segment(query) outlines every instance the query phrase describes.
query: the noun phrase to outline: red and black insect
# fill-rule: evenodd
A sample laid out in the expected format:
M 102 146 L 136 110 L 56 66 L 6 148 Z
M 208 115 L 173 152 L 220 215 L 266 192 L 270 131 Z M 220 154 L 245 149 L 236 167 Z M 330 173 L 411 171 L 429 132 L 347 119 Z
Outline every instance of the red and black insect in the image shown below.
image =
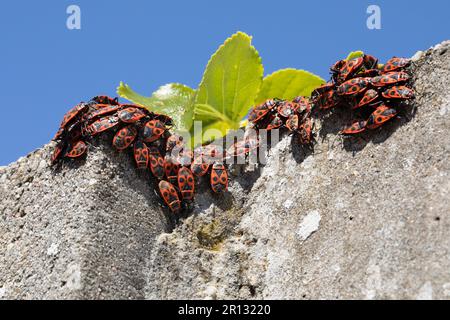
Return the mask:
M 79 141 L 73 144 L 73 145 L 65 155 L 66 157 L 71 158 L 76 158 L 80 157 L 86 153 L 87 149 L 87 145 L 82 141 Z
M 283 122 L 278 115 L 274 115 L 270 120 L 270 121 L 266 128 L 264 128 L 268 131 L 280 128 L 283 124 Z
M 60 127 L 55 135 L 52 140 L 55 141 L 61 138 L 65 132 L 65 128 L 64 127 Z
M 313 91 L 312 96 L 312 97 L 316 97 L 321 95 L 334 89 L 336 85 L 332 82 L 328 82 L 328 83 L 322 85 Z M 294 99 L 294 102 L 296 102 L 296 99 Z
M 259 146 L 259 142 L 257 139 L 248 137 L 243 140 L 238 141 L 233 144 L 228 148 L 227 153 L 228 157 L 239 157 L 248 155 L 250 152 L 258 148 Z
M 165 174 L 165 169 L 164 165 L 165 165 L 164 159 L 160 153 L 158 149 L 158 148 L 152 146 L 148 148 L 149 152 L 149 163 L 150 169 L 153 175 L 160 180 L 164 178 Z
M 163 114 L 159 114 L 153 113 L 152 116 L 152 118 L 158 120 L 164 124 L 164 126 L 169 127 L 169 128 L 173 126 L 173 120 L 172 118 L 168 116 Z
M 355 78 L 345 82 L 337 88 L 337 94 L 342 96 L 355 95 L 360 93 L 366 90 L 368 87 L 370 83 L 370 78 Z
M 278 115 L 283 117 L 286 118 L 287 118 L 296 112 L 296 111 L 299 107 L 299 104 L 297 103 L 286 101 L 279 105 L 277 109 Z
M 260 105 L 252 109 L 248 117 L 248 120 L 253 123 L 255 123 L 260 120 L 264 117 L 269 113 L 269 109 L 264 105 Z
M 341 72 L 343 68 L 345 68 L 347 61 L 343 60 L 340 60 L 336 62 L 330 69 L 331 76 L 334 83 L 338 83 L 341 81 L 340 78 Z M 320 86 L 318 94 L 322 94 L 327 91 L 327 85 L 325 85 L 321 87 Z
M 228 187 L 228 175 L 227 171 L 225 167 L 222 163 L 214 163 L 212 167 L 211 174 L 211 186 L 212 190 L 216 193 L 219 193 L 227 191 Z
M 166 146 L 166 151 L 169 152 L 170 152 L 175 149 L 178 150 L 183 150 L 184 146 L 185 148 L 184 140 L 183 136 L 175 134 L 173 134 L 167 139 Z
M 111 106 L 108 104 L 100 104 L 95 102 L 95 101 L 92 100 L 87 103 L 89 105 L 89 109 L 90 109 L 92 113 L 92 111 L 96 111 L 101 109 L 107 106 Z
M 68 139 L 69 137 L 71 141 L 80 139 L 81 138 L 82 132 L 81 123 L 78 121 L 76 121 L 71 124 L 64 127 L 60 127 L 58 131 L 54 137 L 53 140 Z
M 176 185 L 177 183 L 178 172 L 180 168 L 180 164 L 174 158 L 169 155 L 166 155 L 164 159 L 164 167 L 165 175 L 170 183 Z
M 107 96 L 97 96 L 95 97 L 91 100 L 97 103 L 97 104 L 112 105 L 119 105 L 119 102 L 117 96 L 116 98 L 112 98 Z
M 395 86 L 382 92 L 382 96 L 387 99 L 398 99 L 403 100 L 414 99 L 415 95 L 414 90 L 409 88 L 405 86 Z
M 180 191 L 183 200 L 193 200 L 194 196 L 195 187 L 195 183 L 194 176 L 190 169 L 186 167 L 182 167 L 178 172 L 178 187 Z
M 165 126 L 161 121 L 157 120 L 149 120 L 145 125 L 142 131 L 142 136 L 145 142 L 150 143 L 155 141 L 159 139 L 163 135 L 166 130 Z
M 359 120 L 357 121 L 356 121 L 352 124 L 341 131 L 341 134 L 346 135 L 351 135 L 360 133 L 366 130 L 367 121 Z
M 262 104 L 252 109 L 249 115 L 248 120 L 253 123 L 257 122 L 263 118 L 271 111 L 279 105 L 282 101 L 278 99 L 271 99 L 266 101 Z
M 143 141 L 139 139 L 139 140 L 135 141 L 133 149 L 133 155 L 138 169 L 144 169 L 148 167 L 149 161 L 149 151 L 147 147 Z
M 349 79 L 352 75 L 357 73 L 361 68 L 364 62 L 364 58 L 362 57 L 357 57 L 346 62 L 344 66 L 341 69 L 338 76 L 338 82 L 343 82 Z
M 381 72 L 383 73 L 387 73 L 399 70 L 404 68 L 410 65 L 411 61 L 411 60 L 403 58 L 401 58 L 395 57 L 391 59 L 381 68 Z
M 225 158 L 225 153 L 223 147 L 218 145 L 212 144 L 208 144 L 210 145 L 203 146 L 200 150 L 200 154 L 202 155 L 203 159 L 206 163 L 212 164 L 217 161 L 221 161 Z
M 67 125 L 71 122 L 78 116 L 84 112 L 88 109 L 88 105 L 83 103 L 82 103 L 80 104 L 79 104 L 74 107 L 65 114 L 62 121 L 60 125 L 60 129 L 65 129 Z M 60 133 L 60 131 L 57 132 Z
M 92 121 L 92 120 L 102 116 L 112 114 L 114 113 L 122 107 L 119 105 L 105 105 L 98 105 L 102 107 L 92 112 L 86 114 L 85 120 L 88 121 Z
M 380 75 L 382 73 L 377 69 L 367 69 L 369 70 L 365 70 L 357 74 L 358 77 L 370 78 L 375 77 Z
M 295 98 L 294 97 L 293 103 L 297 105 L 295 109 L 296 112 L 298 113 L 302 113 L 304 112 L 309 113 L 311 110 L 311 105 L 310 101 L 307 97 L 299 96 Z
M 312 122 L 310 118 L 307 118 L 300 126 L 299 131 L 298 129 L 299 135 L 299 140 L 300 144 L 304 145 L 308 145 L 312 143 L 313 136 L 312 135 Z
M 340 102 L 340 98 L 337 93 L 337 91 L 333 89 L 325 93 L 318 97 L 316 104 L 323 110 L 329 109 L 337 106 Z
M 410 80 L 410 76 L 407 73 L 403 72 L 390 72 L 392 73 L 388 73 L 372 78 L 371 83 L 373 86 L 378 87 L 382 87 L 395 84 L 407 82 Z
M 209 164 L 203 161 L 203 157 L 201 155 L 194 158 L 194 159 L 191 165 L 191 170 L 195 176 L 200 177 L 204 176 L 208 171 L 210 166 Z
M 134 107 L 129 107 L 122 110 L 118 113 L 118 116 L 121 121 L 125 123 L 134 123 L 143 118 L 147 115 L 146 114 L 142 109 Z
M 330 68 L 330 72 L 332 73 L 336 73 L 336 74 L 340 73 L 342 69 L 343 69 L 347 62 L 344 60 L 339 60 Z
M 164 201 L 169 208 L 172 212 L 177 213 L 180 211 L 181 207 L 181 203 L 177 192 L 173 184 L 163 180 L 164 181 L 160 181 L 159 186 L 160 193 Z
M 361 108 L 362 107 L 373 103 L 376 102 L 379 97 L 379 95 L 377 91 L 372 89 L 370 89 L 366 91 L 362 98 L 358 103 L 354 105 L 353 109 Z
M 388 121 L 396 116 L 397 112 L 396 110 L 389 107 L 385 105 L 381 105 L 372 113 L 367 121 L 366 127 L 369 129 L 375 129 L 381 126 Z
M 363 57 L 363 64 L 366 70 L 377 70 L 378 68 L 378 59 L 373 56 L 365 54 Z
M 297 131 L 299 128 L 299 117 L 297 114 L 293 114 L 295 115 L 290 116 L 286 122 L 286 124 L 285 125 L 288 130 L 292 132 Z
M 119 124 L 119 118 L 115 115 L 113 115 L 108 117 L 102 118 L 92 123 L 87 129 L 87 133 L 93 136 L 112 128 Z
M 138 133 L 136 128 L 132 125 L 128 125 L 117 132 L 113 139 L 113 145 L 116 149 L 120 151 L 124 150 L 130 146 L 136 138 Z
M 51 163 L 54 164 L 56 163 L 63 154 L 64 149 L 66 144 L 64 144 L 66 143 L 62 141 L 58 143 L 57 144 L 51 156 Z

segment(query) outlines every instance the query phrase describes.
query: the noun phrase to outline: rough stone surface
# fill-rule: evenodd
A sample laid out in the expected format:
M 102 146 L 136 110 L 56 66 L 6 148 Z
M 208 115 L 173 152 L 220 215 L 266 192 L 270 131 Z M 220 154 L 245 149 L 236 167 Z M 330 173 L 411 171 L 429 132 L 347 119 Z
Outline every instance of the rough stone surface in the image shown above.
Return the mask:
M 68 164 L 56 171 L 49 169 L 49 155 L 53 147 L 51 144 L 0 170 L 0 298 L 54 299 L 59 298 L 144 298 L 146 275 L 142 268 L 154 245 L 154 236 L 170 229 L 162 211 L 154 200 L 153 188 L 146 183 L 146 179 L 137 174 L 128 156 L 116 154 L 101 144 L 92 148 L 86 162 L 75 165 Z
M 400 120 L 390 124 L 383 130 L 366 134 L 360 139 L 343 140 L 336 134 L 347 120 L 338 111 L 321 124 L 314 153 L 299 148 L 286 136 L 270 150 L 267 164 L 261 167 L 233 167 L 229 194 L 223 197 L 212 195 L 205 184 L 201 184 L 193 214 L 174 222 L 166 210 L 160 208 L 159 201 L 145 175 L 135 171 L 127 155 L 119 155 L 101 142 L 90 153 L 84 164 L 67 164 L 57 172 L 50 170 L 47 163 L 51 144 L 6 167 L 0 168 L 0 298 L 70 298 L 225 299 L 450 299 L 450 49 L 450 42 L 445 42 L 429 50 L 416 54 L 411 68 L 415 75 L 414 85 L 418 95 L 411 112 L 405 111 Z

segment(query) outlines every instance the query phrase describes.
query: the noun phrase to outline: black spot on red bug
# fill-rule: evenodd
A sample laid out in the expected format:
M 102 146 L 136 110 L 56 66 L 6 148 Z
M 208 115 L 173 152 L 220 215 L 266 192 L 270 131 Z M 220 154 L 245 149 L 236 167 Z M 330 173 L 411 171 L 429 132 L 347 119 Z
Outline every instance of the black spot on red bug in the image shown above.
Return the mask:
M 86 116 L 87 121 L 90 121 L 99 117 L 114 113 L 121 108 L 120 106 L 116 105 L 115 106 L 111 105 L 99 105 L 103 107 L 102 108 L 96 111 L 94 111 L 90 113 Z
M 408 59 L 393 57 L 395 58 L 390 59 L 381 69 L 382 73 L 390 72 L 395 70 L 395 71 L 399 70 L 398 71 L 408 66 L 411 62 L 412 61 Z
M 199 156 L 195 158 L 191 165 L 191 170 L 195 175 L 199 177 L 204 176 L 207 172 L 209 168 L 209 165 L 203 162 L 203 160 L 202 156 Z
M 228 187 L 228 175 L 226 170 L 223 164 L 219 163 L 215 163 L 212 168 L 211 175 L 211 187 L 214 192 L 217 193 L 226 191 Z
M 63 142 L 60 142 L 56 145 L 51 157 L 51 163 L 54 164 L 58 161 L 61 156 L 63 151 L 65 147 L 65 142 L 61 141 Z
M 144 169 L 148 167 L 149 161 L 149 152 L 147 147 L 139 138 L 134 144 L 134 150 L 133 152 L 136 164 L 139 169 Z
M 178 134 L 173 134 L 167 139 L 166 144 L 166 151 L 170 152 L 171 151 L 175 149 L 180 150 L 184 148 L 184 145 L 183 136 L 177 135 Z
M 135 139 L 137 135 L 137 129 L 133 126 L 127 126 L 118 131 L 113 139 L 113 146 L 118 150 L 123 150 L 129 147 L 131 144 Z
M 176 183 L 179 169 L 180 169 L 180 164 L 173 158 L 169 155 L 166 155 L 165 159 L 164 160 L 164 168 L 165 174 L 169 182 L 173 182 Z
M 142 136 L 145 142 L 151 143 L 159 139 L 164 133 L 166 129 L 165 125 L 160 121 L 158 120 L 150 120 L 145 124 L 142 132 Z
M 159 189 L 163 199 L 166 204 L 170 209 L 172 212 L 177 213 L 181 208 L 181 203 L 175 188 L 172 184 L 166 181 L 160 181 L 159 185 Z
M 385 105 L 382 105 L 377 108 L 377 110 L 372 113 L 367 122 L 367 128 L 371 129 L 375 129 L 379 127 L 394 117 L 398 113 L 393 109 L 392 109 Z
M 63 120 L 61 124 L 60 123 L 60 128 L 64 128 L 71 123 L 81 116 L 83 115 L 83 113 L 87 111 L 89 107 L 87 104 L 81 103 L 80 103 L 67 112 L 63 118 Z
M 351 135 L 355 134 L 360 133 L 366 130 L 366 126 L 367 122 L 365 121 L 356 121 L 351 125 L 345 128 L 341 131 L 341 134 L 346 135 Z
M 86 153 L 87 149 L 87 148 L 86 144 L 82 141 L 77 141 L 79 142 L 74 143 L 71 149 L 67 152 L 65 156 L 71 158 L 76 158 L 80 157 Z
M 123 122 L 128 123 L 133 123 L 145 117 L 146 115 L 144 111 L 135 107 L 129 107 L 120 111 L 118 114 L 119 119 Z
M 181 190 L 182 197 L 183 199 L 188 200 L 192 200 L 194 196 L 195 185 L 194 181 L 193 174 L 190 169 L 187 168 L 187 167 L 183 167 L 179 170 L 178 175 L 178 185 L 180 192 Z
M 152 173 L 155 177 L 159 179 L 163 179 L 165 174 L 164 165 L 164 160 L 162 156 L 158 152 L 152 151 L 154 152 L 149 154 L 150 164 L 150 169 Z
M 119 123 L 118 121 L 118 117 L 114 115 L 104 118 L 102 118 L 96 121 L 89 127 L 88 131 L 93 135 L 95 135 L 105 131 L 114 127 Z
M 286 127 L 291 131 L 296 131 L 298 129 L 299 119 L 298 115 L 294 114 L 296 115 L 293 115 L 288 119 L 286 123 Z
M 113 98 L 106 96 L 97 96 L 91 99 L 91 100 L 99 104 L 104 104 L 115 105 L 119 105 L 118 98 Z

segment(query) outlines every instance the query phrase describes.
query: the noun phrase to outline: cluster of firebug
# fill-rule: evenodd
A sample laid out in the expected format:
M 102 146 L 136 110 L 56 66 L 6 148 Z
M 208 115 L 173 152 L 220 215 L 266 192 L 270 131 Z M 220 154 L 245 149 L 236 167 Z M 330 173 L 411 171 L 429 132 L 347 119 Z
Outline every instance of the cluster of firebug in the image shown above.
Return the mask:
M 54 139 L 57 143 L 51 158 L 52 165 L 58 164 L 62 159 L 83 157 L 87 153 L 89 141 L 102 133 L 113 132 L 112 146 L 120 152 L 131 150 L 138 169 L 147 170 L 158 180 L 159 193 L 170 210 L 175 213 L 179 212 L 194 200 L 196 186 L 200 177 L 209 176 L 210 187 L 214 193 L 227 192 L 229 179 L 226 160 L 238 157 L 246 157 L 250 152 L 259 148 L 259 138 L 246 135 L 226 149 L 221 146 L 212 144 L 204 145 L 192 150 L 185 145 L 183 137 L 169 132 L 173 125 L 172 119 L 166 115 L 154 113 L 143 107 L 131 104 L 121 104 L 115 99 L 105 96 L 97 96 L 86 103 L 82 102 L 67 112 Z M 331 68 L 332 80 L 313 91 L 311 99 L 299 96 L 291 101 L 274 98 L 252 108 L 247 119 L 257 133 L 261 130 L 285 129 L 296 136 L 299 144 L 312 147 L 314 139 L 312 112 L 316 110 L 328 110 L 342 105 L 356 115 L 350 125 L 340 132 L 344 135 L 351 135 L 360 133 L 368 129 L 377 129 L 398 114 L 398 109 L 406 101 L 414 98 L 415 94 L 409 84 L 411 77 L 406 70 L 411 60 L 400 58 L 393 58 L 381 67 L 378 63 L 378 59 L 368 54 L 353 59 L 337 61 Z
M 216 193 L 226 192 L 228 188 L 228 172 L 224 160 L 246 154 L 259 146 L 257 140 L 247 138 L 234 144 L 227 150 L 212 144 L 198 147 L 192 151 L 186 147 L 182 136 L 169 132 L 173 124 L 171 118 L 166 115 L 154 113 L 141 106 L 129 104 L 121 104 L 115 99 L 105 96 L 97 96 L 86 103 L 82 102 L 66 113 L 58 131 L 53 140 L 57 142 L 56 146 L 51 157 L 51 163 L 57 166 L 63 159 L 72 158 L 81 158 L 87 154 L 89 141 L 103 133 L 113 133 L 112 146 L 119 151 L 131 150 L 137 169 L 149 170 L 154 177 L 159 180 L 159 191 L 162 198 L 171 211 L 176 213 L 193 201 L 197 182 L 200 177 L 209 175 L 211 189 Z
M 372 129 L 376 129 L 397 116 L 399 110 L 406 101 L 414 98 L 415 94 L 410 85 L 411 76 L 405 69 L 411 64 L 408 59 L 394 57 L 384 65 L 380 66 L 377 59 L 369 54 L 348 60 L 341 60 L 337 62 L 330 68 L 332 80 L 316 89 L 311 96 L 313 104 L 322 110 L 327 110 L 338 106 L 342 106 L 352 111 L 353 121 L 340 132 L 344 135 L 354 135 Z
M 277 98 L 268 100 L 252 109 L 249 114 L 248 120 L 252 123 L 253 127 L 258 130 L 263 129 L 268 131 L 285 128 L 290 132 L 296 134 L 298 137 L 298 142 L 303 145 L 311 145 L 313 142 L 313 125 L 311 117 L 311 105 L 309 99 L 305 97 L 297 97 L 291 101 L 283 100 Z

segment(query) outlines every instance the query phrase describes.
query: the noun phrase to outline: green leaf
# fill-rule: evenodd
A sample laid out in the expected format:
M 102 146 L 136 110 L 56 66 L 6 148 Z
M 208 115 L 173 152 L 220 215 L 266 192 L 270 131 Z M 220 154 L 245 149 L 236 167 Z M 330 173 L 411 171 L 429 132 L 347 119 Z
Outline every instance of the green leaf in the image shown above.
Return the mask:
M 353 51 L 355 52 L 351 52 L 345 60 L 347 61 L 352 59 L 360 57 L 364 55 L 364 52 L 362 51 Z
M 133 91 L 129 85 L 125 84 L 121 81 L 120 84 L 118 88 L 117 89 L 117 94 L 121 97 L 133 102 L 134 103 L 138 105 L 143 106 L 149 109 L 151 109 L 154 104 L 154 99 L 150 97 L 145 97 L 140 95 L 134 91 Z
M 244 33 L 238 32 L 226 40 L 224 44 L 219 48 L 209 61 L 198 89 L 195 100 L 194 115 L 194 120 L 203 121 L 203 130 L 210 129 L 214 129 L 226 134 L 227 130 L 239 128 L 240 121 L 245 117 L 252 106 L 260 88 L 263 75 L 263 68 L 259 54 L 251 44 L 251 37 Z M 207 141 L 206 137 L 203 137 L 202 142 Z
M 131 89 L 128 85 L 121 82 L 117 90 L 118 95 L 138 105 L 145 107 L 152 112 L 166 114 L 171 116 L 177 129 L 181 131 L 187 131 L 192 127 L 193 109 L 193 102 L 195 95 L 195 90 L 182 84 L 173 83 L 162 86 L 149 97 L 145 97 L 140 95 Z
M 310 96 L 313 90 L 326 82 L 325 80 L 309 72 L 301 70 L 291 69 L 284 69 L 275 72 L 264 78 L 261 89 L 255 102 L 257 104 L 262 103 L 268 99 L 277 98 L 291 100 L 298 96 Z
M 195 118 L 197 121 L 202 120 L 200 121 L 216 120 L 228 122 L 232 123 L 230 119 L 226 117 L 226 115 L 220 112 L 216 109 L 210 105 L 206 104 L 197 104 L 194 106 L 195 114 Z

